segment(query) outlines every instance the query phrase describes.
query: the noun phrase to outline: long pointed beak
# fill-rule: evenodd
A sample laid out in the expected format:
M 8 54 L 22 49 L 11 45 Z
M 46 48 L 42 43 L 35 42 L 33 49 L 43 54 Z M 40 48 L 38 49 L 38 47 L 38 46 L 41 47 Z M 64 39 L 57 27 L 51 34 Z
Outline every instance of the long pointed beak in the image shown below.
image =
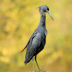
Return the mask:
M 49 14 L 52 19 L 53 20 L 54 20 L 49 11 L 47 10 L 46 12 Z

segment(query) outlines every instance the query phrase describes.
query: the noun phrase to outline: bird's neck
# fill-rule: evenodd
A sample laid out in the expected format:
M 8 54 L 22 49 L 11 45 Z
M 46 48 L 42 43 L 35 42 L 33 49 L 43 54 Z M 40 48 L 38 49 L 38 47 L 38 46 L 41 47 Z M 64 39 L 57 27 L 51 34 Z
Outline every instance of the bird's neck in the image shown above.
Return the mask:
M 44 12 L 42 12 L 41 15 L 39 26 L 40 27 L 41 26 L 45 27 L 45 24 L 46 16 Z

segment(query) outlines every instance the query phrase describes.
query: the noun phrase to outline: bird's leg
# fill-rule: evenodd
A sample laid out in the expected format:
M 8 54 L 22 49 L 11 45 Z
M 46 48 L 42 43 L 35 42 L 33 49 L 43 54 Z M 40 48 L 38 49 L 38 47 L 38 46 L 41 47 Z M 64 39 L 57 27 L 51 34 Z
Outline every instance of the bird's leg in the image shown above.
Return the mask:
M 34 68 L 34 72 L 36 72 L 35 69 L 33 58 L 32 57 L 33 68 Z
M 38 68 L 39 70 L 39 72 L 41 71 L 37 62 L 36 57 L 35 55 L 35 60 Z

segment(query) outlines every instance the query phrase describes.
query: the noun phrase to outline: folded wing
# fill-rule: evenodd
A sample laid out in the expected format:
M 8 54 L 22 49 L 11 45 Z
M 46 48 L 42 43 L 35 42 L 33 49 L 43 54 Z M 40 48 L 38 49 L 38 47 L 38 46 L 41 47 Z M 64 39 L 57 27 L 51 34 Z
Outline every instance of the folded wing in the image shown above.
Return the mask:
M 40 46 L 42 41 L 41 40 L 41 34 L 39 33 L 35 33 L 32 37 L 28 46 L 26 55 L 25 60 L 25 64 L 29 62 L 37 52 Z

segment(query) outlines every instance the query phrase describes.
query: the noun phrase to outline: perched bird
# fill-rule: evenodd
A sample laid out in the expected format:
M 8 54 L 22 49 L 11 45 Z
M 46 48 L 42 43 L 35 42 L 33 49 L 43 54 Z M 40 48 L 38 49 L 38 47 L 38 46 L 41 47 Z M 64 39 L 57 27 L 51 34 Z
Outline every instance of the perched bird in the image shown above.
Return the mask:
M 41 72 L 41 71 L 37 62 L 36 57 L 39 52 L 43 50 L 46 43 L 46 36 L 47 32 L 45 23 L 46 17 L 45 12 L 49 14 L 52 19 L 53 21 L 53 19 L 49 11 L 49 7 L 45 6 L 47 5 L 43 5 L 39 7 L 39 11 L 41 15 L 40 22 L 37 28 L 32 35 L 29 40 L 26 46 L 25 47 L 21 52 L 26 48 L 27 48 L 27 50 L 25 58 L 25 62 L 23 63 L 28 64 L 26 63 L 30 62 L 31 58 L 32 59 L 34 70 L 36 72 L 35 69 L 33 59 L 34 56 L 35 58 L 35 59 L 37 66 L 39 70 L 39 72 Z

